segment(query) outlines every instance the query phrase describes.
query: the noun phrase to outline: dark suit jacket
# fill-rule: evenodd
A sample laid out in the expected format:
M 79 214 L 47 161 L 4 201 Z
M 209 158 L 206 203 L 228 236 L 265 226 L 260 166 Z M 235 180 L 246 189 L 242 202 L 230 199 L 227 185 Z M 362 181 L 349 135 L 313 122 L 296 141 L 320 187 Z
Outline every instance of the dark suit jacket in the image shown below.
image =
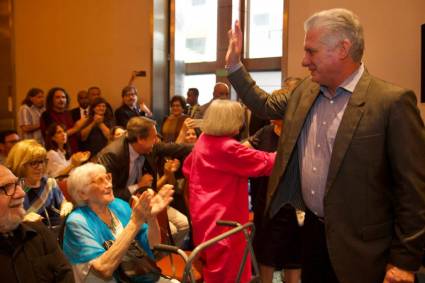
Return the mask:
M 81 116 L 80 109 L 81 108 L 77 107 L 75 108 L 74 108 L 70 110 L 72 118 L 74 122 L 74 123 L 79 120 L 80 120 Z
M 129 177 L 129 144 L 125 137 L 123 137 L 107 145 L 98 155 L 97 158 L 98 162 L 106 167 L 107 171 L 112 174 L 113 188 L 115 196 L 128 201 L 131 196 L 127 186 L 127 181 Z M 192 145 L 185 145 L 170 143 L 159 143 L 155 144 L 151 153 L 145 155 L 145 162 L 143 168 L 143 173 L 150 173 L 153 177 L 153 188 L 156 189 L 157 173 L 158 172 L 157 165 L 159 159 L 165 157 L 170 157 L 179 159 L 183 161 L 185 157 L 189 154 L 192 148 Z
M 367 283 L 382 282 L 385 274 L 385 267 L 388 262 L 408 270 L 415 270 L 419 268 L 421 255 L 423 251 L 425 230 L 425 148 L 425 134 L 424 125 L 416 105 L 416 97 L 414 93 L 390 84 L 372 76 L 365 70 L 348 103 L 335 139 L 329 170 L 324 201 L 326 236 L 331 263 L 340 282 Z M 284 118 L 284 126 L 279 142 L 278 153 L 268 188 L 267 207 L 278 206 L 283 202 L 288 202 L 293 195 L 301 190 L 299 174 L 293 174 L 297 180 L 293 182 L 294 186 L 280 187 L 281 182 L 285 183 L 290 171 L 296 172 L 298 165 L 297 142 L 308 114 L 320 90 L 319 85 L 306 78 L 293 92 L 290 96 L 270 96 L 257 87 L 243 67 L 228 76 L 230 81 L 246 105 L 259 116 L 269 119 Z
M 128 106 L 124 104 L 117 109 L 116 108 L 115 114 L 116 124 L 121 127 L 126 128 L 128 122 L 130 118 L 138 116 L 145 116 L 145 112 L 144 112 L 139 109 L 137 110 L 139 111 L 135 111 L 128 107 Z

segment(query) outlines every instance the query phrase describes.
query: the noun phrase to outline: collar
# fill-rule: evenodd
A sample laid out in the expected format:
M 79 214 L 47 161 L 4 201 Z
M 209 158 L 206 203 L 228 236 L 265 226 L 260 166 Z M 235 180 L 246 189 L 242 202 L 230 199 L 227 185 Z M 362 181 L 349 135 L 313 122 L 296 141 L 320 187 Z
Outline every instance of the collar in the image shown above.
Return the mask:
M 363 63 L 361 63 L 361 64 L 357 70 L 356 70 L 340 84 L 337 88 L 336 92 L 336 96 L 342 93 L 347 93 L 347 91 L 350 95 L 354 90 L 364 72 L 365 68 Z M 326 87 L 322 85 L 320 87 L 321 92 L 326 95 L 328 92 L 327 87 Z
M 136 159 L 140 156 L 134 149 L 131 145 L 130 143 L 128 144 L 129 150 L 129 154 L 130 164 L 134 164 L 132 163 L 135 162 Z

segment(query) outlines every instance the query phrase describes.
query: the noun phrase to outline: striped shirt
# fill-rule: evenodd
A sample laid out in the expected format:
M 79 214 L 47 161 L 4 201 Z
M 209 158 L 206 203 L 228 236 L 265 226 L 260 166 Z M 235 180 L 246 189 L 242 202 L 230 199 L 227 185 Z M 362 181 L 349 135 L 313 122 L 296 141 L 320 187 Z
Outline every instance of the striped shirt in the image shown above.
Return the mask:
M 363 64 L 336 89 L 336 94 L 332 97 L 327 88 L 323 86 L 321 86 L 319 95 L 316 100 L 307 117 L 298 142 L 298 149 L 300 168 L 302 194 L 305 205 L 314 213 L 320 217 L 324 217 L 324 207 L 323 203 L 328 172 L 335 138 L 347 105 L 353 91 L 364 71 Z

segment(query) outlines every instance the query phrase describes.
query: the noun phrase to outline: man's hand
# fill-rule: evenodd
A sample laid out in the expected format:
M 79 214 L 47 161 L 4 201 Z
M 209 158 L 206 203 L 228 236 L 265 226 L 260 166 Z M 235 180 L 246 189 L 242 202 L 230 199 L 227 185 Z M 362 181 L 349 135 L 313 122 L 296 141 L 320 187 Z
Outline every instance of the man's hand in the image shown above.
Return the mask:
M 242 46 L 243 38 L 242 32 L 241 30 L 239 21 L 235 21 L 234 28 L 229 30 L 228 33 L 228 37 L 229 43 L 228 48 L 225 59 L 226 65 L 227 66 L 232 66 L 237 64 L 240 62 Z
M 386 274 L 383 283 L 414 283 L 414 272 L 401 269 L 393 265 L 389 264 L 388 263 Z

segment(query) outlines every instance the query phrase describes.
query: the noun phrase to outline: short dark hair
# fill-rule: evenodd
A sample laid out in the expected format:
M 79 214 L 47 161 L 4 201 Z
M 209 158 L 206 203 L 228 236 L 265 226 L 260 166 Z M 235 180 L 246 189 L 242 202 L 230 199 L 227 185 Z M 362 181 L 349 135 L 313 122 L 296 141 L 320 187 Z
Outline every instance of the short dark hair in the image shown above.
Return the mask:
M 175 95 L 171 97 L 170 102 L 170 107 L 173 103 L 174 102 L 178 101 L 181 105 L 184 111 L 186 111 L 187 105 L 186 100 L 183 96 L 177 95 Z
M 137 88 L 133 86 L 126 86 L 122 89 L 121 94 L 122 98 L 123 97 L 129 92 L 132 90 L 133 90 L 137 91 L 135 92 L 138 93 Z
M 31 88 L 27 93 L 25 98 L 22 102 L 21 104 L 24 105 L 24 104 L 28 106 L 32 106 L 33 103 L 32 102 L 30 98 L 34 97 L 40 93 L 44 93 L 43 90 L 42 90 L 38 88 Z
M 53 108 L 53 101 L 54 95 L 56 91 L 60 91 L 64 92 L 67 101 L 66 104 L 66 108 L 68 108 L 70 103 L 70 97 L 64 88 L 60 87 L 52 87 L 48 92 L 46 99 L 46 111 L 51 111 Z
M 195 95 L 196 96 L 198 97 L 199 95 L 199 90 L 196 88 L 190 88 L 189 87 L 188 92 L 193 92 Z
M 156 126 L 156 121 L 153 120 L 146 117 L 138 116 L 134 117 L 133 117 L 128 121 L 126 129 L 127 131 L 126 137 L 128 142 L 130 143 L 134 143 L 136 142 L 138 138 L 147 138 L 149 135 L 150 130 L 152 126 Z
M 16 130 L 5 130 L 0 132 L 0 143 L 4 144 L 5 142 L 6 137 L 13 134 L 19 135 L 18 134 Z

